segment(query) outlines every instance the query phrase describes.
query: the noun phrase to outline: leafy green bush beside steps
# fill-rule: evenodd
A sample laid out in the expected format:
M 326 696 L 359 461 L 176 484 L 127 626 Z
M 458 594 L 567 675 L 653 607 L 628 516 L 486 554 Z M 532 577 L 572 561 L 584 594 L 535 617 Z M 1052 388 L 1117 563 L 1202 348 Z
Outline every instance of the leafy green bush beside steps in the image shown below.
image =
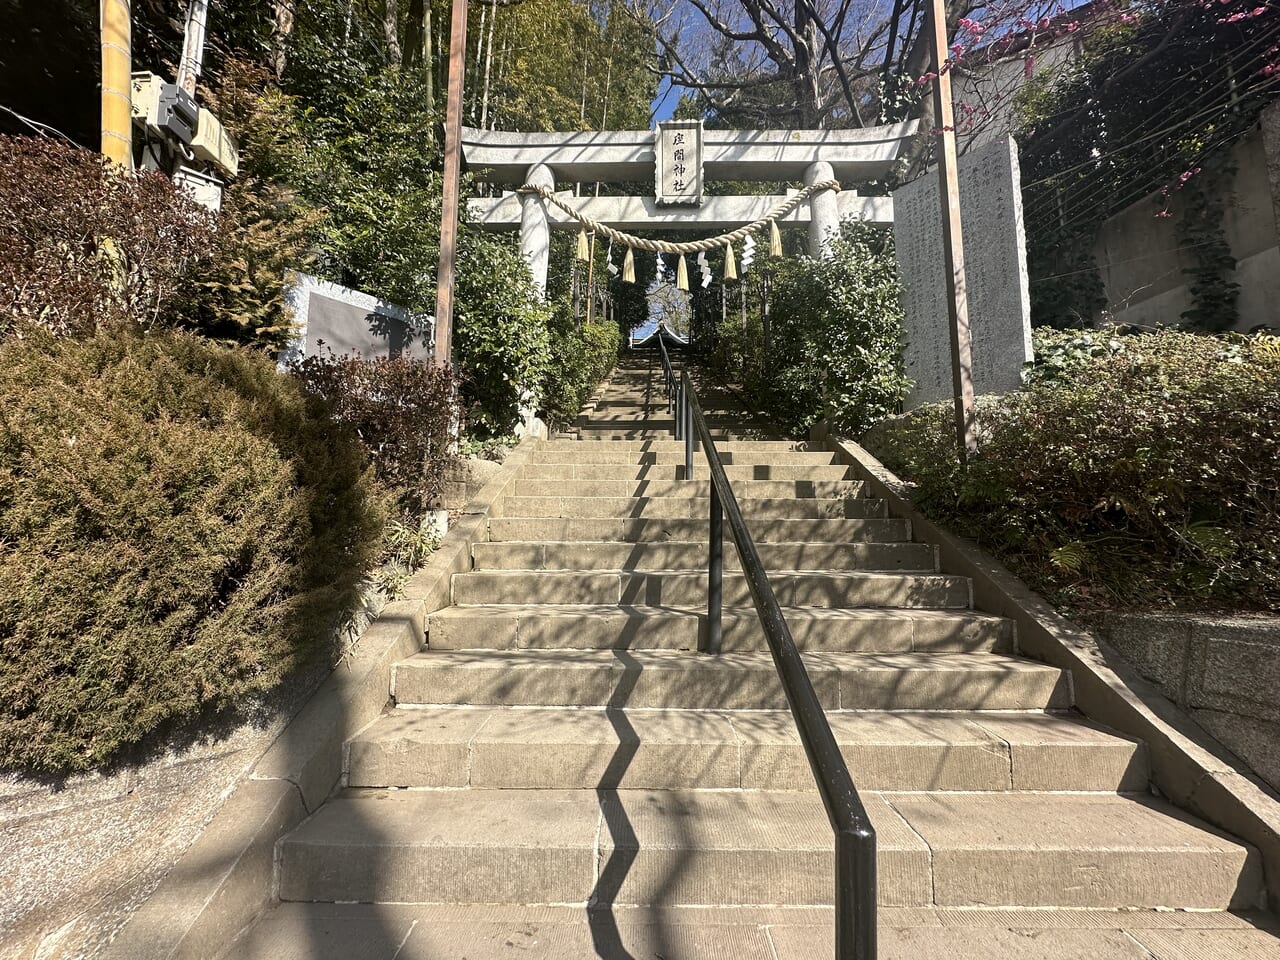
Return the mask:
M 1280 609 L 1280 341 L 1275 338 L 1215 338 L 1176 332 L 1117 337 L 1077 332 L 1038 337 L 1038 362 L 1024 391 L 979 405 L 980 447 L 964 473 L 957 467 L 950 405 L 932 405 L 872 430 L 865 443 L 891 467 L 919 485 L 918 503 L 928 514 L 988 547 L 1033 585 L 1061 602 L 1082 607 L 1170 604 Z
M 766 343 L 762 315 L 752 314 L 745 325 L 731 315 L 716 330 L 711 344 L 701 343 L 705 361 L 729 379 L 741 381 L 750 400 L 792 436 L 805 437 L 812 425 L 825 417 L 845 435 L 859 435 L 876 422 L 897 411 L 909 385 L 903 369 L 900 287 L 890 233 L 851 219 L 842 223 L 839 235 L 831 238 L 829 255 L 819 260 L 803 257 L 777 260 L 769 297 L 771 331 Z
M 541 404 L 548 423 L 557 428 L 571 426 L 597 385 L 611 372 L 616 364 L 622 340 L 621 328 L 614 321 L 598 321 L 584 324 L 576 330 L 567 311 L 560 311 L 553 326 L 551 341 L 551 358 L 542 387 Z
M 304 658 L 329 654 L 323 645 L 353 601 L 358 581 L 376 559 L 381 517 L 357 440 L 328 421 L 323 402 L 307 396 L 263 358 L 174 332 L 142 335 L 116 327 L 83 340 L 57 339 L 37 331 L 0 343 L 0 625 L 0 762 L 7 767 L 64 772 L 99 766 L 162 725 L 270 687 Z

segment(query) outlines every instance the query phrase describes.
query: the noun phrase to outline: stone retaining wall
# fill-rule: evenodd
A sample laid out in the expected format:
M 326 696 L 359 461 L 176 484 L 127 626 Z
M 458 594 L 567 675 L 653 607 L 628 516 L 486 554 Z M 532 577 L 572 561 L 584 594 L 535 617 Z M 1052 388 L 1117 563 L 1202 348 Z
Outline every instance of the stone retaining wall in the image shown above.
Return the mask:
M 1168 614 L 1112 613 L 1099 626 L 1099 632 L 1146 678 L 1157 684 L 1165 695 L 1185 709 L 1202 727 L 1246 762 L 1256 773 L 1274 787 L 1280 788 L 1280 617 L 1249 617 L 1215 618 Z

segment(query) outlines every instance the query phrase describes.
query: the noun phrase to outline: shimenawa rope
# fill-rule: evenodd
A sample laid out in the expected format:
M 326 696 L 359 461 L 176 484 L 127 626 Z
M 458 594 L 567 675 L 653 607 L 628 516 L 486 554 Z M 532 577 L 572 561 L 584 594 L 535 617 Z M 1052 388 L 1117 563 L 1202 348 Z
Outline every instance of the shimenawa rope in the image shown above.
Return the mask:
M 709 252 L 741 240 L 749 234 L 785 216 L 813 195 L 826 190 L 840 191 L 839 180 L 831 179 L 814 184 L 785 199 L 761 218 L 733 231 L 710 238 L 682 243 L 642 238 L 613 228 L 590 219 L 556 196 L 551 187 L 526 184 L 517 189 L 517 193 L 534 193 L 560 209 L 580 223 L 585 229 L 596 232 L 610 240 L 615 240 L 635 249 L 671 254 Z

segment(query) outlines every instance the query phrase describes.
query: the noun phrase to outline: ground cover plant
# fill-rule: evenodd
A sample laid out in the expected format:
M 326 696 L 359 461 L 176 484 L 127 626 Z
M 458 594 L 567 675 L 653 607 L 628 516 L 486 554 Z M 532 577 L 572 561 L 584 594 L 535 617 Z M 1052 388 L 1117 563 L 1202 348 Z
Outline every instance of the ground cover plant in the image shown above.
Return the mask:
M 1115 605 L 1280 609 L 1280 341 L 1270 337 L 1214 337 L 1171 331 L 1133 335 L 1037 332 L 1037 362 L 1023 391 L 979 405 L 980 446 L 964 471 L 957 466 L 949 405 L 932 405 L 874 429 L 867 437 L 868 446 L 918 487 L 918 503 L 928 514 L 991 550 L 1034 586 L 1060 602 L 1084 610 Z

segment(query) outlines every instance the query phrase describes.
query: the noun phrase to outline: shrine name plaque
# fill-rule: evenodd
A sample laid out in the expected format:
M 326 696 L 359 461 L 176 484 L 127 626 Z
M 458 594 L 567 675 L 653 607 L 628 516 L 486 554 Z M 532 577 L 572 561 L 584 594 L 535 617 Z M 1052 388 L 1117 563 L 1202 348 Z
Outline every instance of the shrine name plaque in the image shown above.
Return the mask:
M 655 195 L 659 205 L 680 206 L 699 206 L 703 199 L 703 129 L 701 120 L 672 120 L 658 123 L 656 133 L 656 176 Z

